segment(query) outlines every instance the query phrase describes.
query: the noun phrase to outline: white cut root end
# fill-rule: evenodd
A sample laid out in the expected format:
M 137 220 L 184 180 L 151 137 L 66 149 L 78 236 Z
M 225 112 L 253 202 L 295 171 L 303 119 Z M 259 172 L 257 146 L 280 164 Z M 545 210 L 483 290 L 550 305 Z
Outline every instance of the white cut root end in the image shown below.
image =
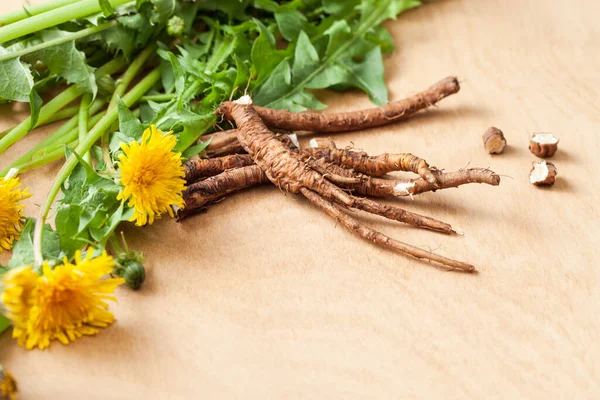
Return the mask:
M 415 186 L 415 182 L 407 182 L 405 183 L 400 183 L 395 186 L 393 190 L 394 196 L 400 197 L 401 196 L 410 196 L 412 200 Z
M 530 183 L 537 186 L 548 185 L 553 185 L 555 182 L 557 171 L 555 165 L 546 161 L 542 161 L 538 162 L 533 162 L 533 166 L 530 172 Z
M 537 133 L 532 136 L 531 140 L 534 142 L 541 144 L 557 144 L 560 140 L 552 134 L 550 133 Z
M 309 146 L 312 148 L 319 148 L 319 144 L 317 140 L 313 138 L 309 142 Z
M 249 95 L 245 95 L 235 100 L 234 99 L 234 103 L 242 105 L 252 105 L 253 103 L 251 98 Z

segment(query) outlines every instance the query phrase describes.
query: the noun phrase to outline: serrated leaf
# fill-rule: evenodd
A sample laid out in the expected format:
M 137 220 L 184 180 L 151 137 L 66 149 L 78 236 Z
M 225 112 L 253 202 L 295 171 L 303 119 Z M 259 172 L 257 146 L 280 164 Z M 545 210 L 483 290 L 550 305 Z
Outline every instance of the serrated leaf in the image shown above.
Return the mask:
M 236 77 L 233 84 L 233 89 L 238 91 L 238 92 L 243 94 L 245 89 L 248 85 L 250 80 L 250 70 L 248 64 L 240 59 L 237 55 L 235 58 L 236 64 Z
M 287 84 L 284 67 L 278 68 L 276 77 L 275 70 L 272 75 L 260 85 L 254 96 L 257 104 L 269 107 L 286 108 L 296 110 L 311 104 L 319 104 L 314 97 L 304 94 L 307 88 L 323 88 L 340 86 L 345 87 L 356 87 L 365 91 L 376 104 L 384 104 L 388 98 L 383 79 L 383 67 L 380 48 L 364 37 L 386 19 L 395 18 L 398 13 L 418 5 L 418 2 L 407 0 L 361 0 L 359 22 L 351 26 L 344 20 L 334 21 L 324 33 L 330 39 L 323 57 L 315 64 L 313 51 L 317 51 L 314 44 L 307 45 L 305 37 L 299 38 L 293 63 L 294 67 L 292 75 L 298 70 L 300 75 L 299 80 L 292 76 L 292 84 Z M 302 60 L 297 64 L 304 68 L 296 68 L 296 57 Z M 333 2 L 328 5 L 334 7 Z
M 291 81 L 291 69 L 287 60 L 283 60 L 275 69 L 259 90 L 253 97 L 253 102 L 259 105 L 270 105 L 289 92 Z
M 118 52 L 122 52 L 125 57 L 129 58 L 132 54 L 136 47 L 136 31 L 133 30 L 120 25 L 119 25 L 103 32 L 102 36 L 109 49 Z
M 25 102 L 29 101 L 34 84 L 34 80 L 32 74 L 28 65 L 18 59 L 11 59 L 1 62 L 0 63 L 0 100 L 20 101 Z M 9 52 L 5 49 L 0 47 L 0 56 Z
M 141 139 L 144 129 L 144 127 L 140 120 L 134 116 L 134 115 L 119 97 L 117 101 L 118 107 L 119 129 L 124 135 L 132 140 L 137 140 Z
M 251 57 L 253 74 L 256 78 L 255 81 L 255 85 L 259 85 L 269 77 L 274 70 L 286 56 L 286 53 L 275 49 L 275 39 L 263 23 L 256 19 L 254 21 L 260 33 L 254 42 L 251 52 Z
M 280 6 L 275 14 L 275 19 L 277 22 L 278 27 L 283 37 L 289 41 L 295 41 L 307 22 L 306 17 L 299 11 L 290 7 Z
M 301 32 L 298 37 L 298 40 L 296 46 L 292 70 L 293 74 L 292 84 L 297 85 L 308 77 L 319 65 L 320 60 L 316 50 L 305 33 Z
M 69 42 L 47 48 L 28 55 L 25 59 L 37 60 L 41 60 L 48 68 L 53 73 L 63 78 L 69 83 L 73 83 L 77 85 L 86 92 L 91 93 L 95 96 L 97 92 L 97 86 L 94 74 L 94 69 L 87 64 L 85 54 L 77 49 L 74 42 Z M 47 30 L 39 33 L 43 41 L 47 41 L 57 39 L 69 34 L 67 32 L 56 30 Z
M 182 101 L 181 97 L 185 89 L 186 79 L 186 75 L 178 58 L 172 52 L 159 49 L 157 52 L 162 59 L 169 62 L 173 73 L 175 89 L 178 96 L 178 101 Z
M 10 269 L 34 264 L 33 241 L 33 237 L 35 222 L 35 218 L 28 218 L 21 233 L 21 237 L 14 245 L 11 258 L 8 264 L 8 268 Z M 51 261 L 60 259 L 61 255 L 61 247 L 59 234 L 52 229 L 49 224 L 45 224 L 42 246 L 42 253 L 45 260 Z
M 217 71 L 233 53 L 236 47 L 236 43 L 233 37 L 227 36 L 218 35 L 216 38 L 215 43 L 212 54 L 208 61 L 206 65 L 206 72 L 210 74 L 211 73 Z
M 255 8 L 264 10 L 270 12 L 274 12 L 279 8 L 279 4 L 276 2 L 272 0 L 254 0 L 254 6 Z
M 391 35 L 385 27 L 380 25 L 374 28 L 371 33 L 366 35 L 366 40 L 380 47 L 382 52 L 386 54 L 391 52 L 395 50 L 395 46 Z
M 80 162 L 62 187 L 62 194 L 57 204 L 58 209 L 55 219 L 55 223 L 61 239 L 61 247 L 67 256 L 71 257 L 77 249 L 81 248 L 90 241 L 92 231 L 101 229 L 106 226 L 112 215 L 122 203 L 116 199 L 121 187 L 114 180 L 98 174 L 92 167 L 73 152 Z M 96 243 L 95 247 L 101 247 L 102 243 Z
M 155 23 L 160 24 L 164 23 L 172 16 L 176 9 L 176 4 L 177 6 L 176 0 L 150 0 L 154 7 L 154 12 L 152 18 L 152 22 Z
M 114 14 L 114 11 L 112 6 L 109 0 L 98 0 L 101 9 L 104 16 L 108 18 L 109 17 Z
M 198 144 L 190 147 L 182 153 L 182 157 L 186 159 L 201 153 L 210 143 L 210 140 L 206 142 L 201 142 Z

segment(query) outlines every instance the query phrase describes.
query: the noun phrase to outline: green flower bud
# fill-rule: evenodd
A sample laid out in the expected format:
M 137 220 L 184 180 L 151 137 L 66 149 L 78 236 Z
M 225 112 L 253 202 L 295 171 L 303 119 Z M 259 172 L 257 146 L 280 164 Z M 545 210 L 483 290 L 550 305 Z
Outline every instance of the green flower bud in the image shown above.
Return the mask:
M 134 251 L 130 251 L 119 255 L 119 256 L 115 261 L 115 266 L 112 273 L 125 279 L 125 284 L 130 288 L 134 290 L 138 290 L 144 282 L 146 277 L 145 270 L 142 264 L 143 260 L 143 256 L 141 254 Z
M 176 16 L 171 17 L 168 22 L 167 25 L 167 33 L 172 36 L 179 37 L 185 32 L 184 20 L 180 17 L 175 15 Z

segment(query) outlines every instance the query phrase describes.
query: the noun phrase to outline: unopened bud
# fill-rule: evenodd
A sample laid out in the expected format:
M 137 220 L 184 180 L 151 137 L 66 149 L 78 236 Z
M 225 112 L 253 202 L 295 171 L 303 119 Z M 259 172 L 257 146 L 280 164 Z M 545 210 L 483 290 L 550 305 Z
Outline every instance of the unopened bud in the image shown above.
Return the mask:
M 170 36 L 179 37 L 185 32 L 184 20 L 180 17 L 178 16 L 172 16 L 167 23 L 167 32 Z
M 138 290 L 144 282 L 146 277 L 145 270 L 142 263 L 144 258 L 141 254 L 134 251 L 130 251 L 120 254 L 115 261 L 115 266 L 113 270 L 113 274 L 125 279 L 125 284 L 130 288 L 134 290 Z

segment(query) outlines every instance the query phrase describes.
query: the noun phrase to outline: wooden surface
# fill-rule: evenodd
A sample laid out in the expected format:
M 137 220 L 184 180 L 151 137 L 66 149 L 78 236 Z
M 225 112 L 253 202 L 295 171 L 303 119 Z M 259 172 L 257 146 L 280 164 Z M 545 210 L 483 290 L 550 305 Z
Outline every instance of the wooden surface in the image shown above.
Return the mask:
M 49 351 L 24 351 L 6 334 L 0 337 L 0 361 L 18 377 L 23 399 L 354 398 L 546 398 L 597 399 L 600 395 L 599 195 L 600 75 L 600 7 L 596 1 L 546 1 L 442 0 L 418 9 L 389 24 L 399 49 L 385 61 L 391 99 L 399 99 L 453 73 L 463 78 L 463 90 L 434 110 L 403 124 L 335 137 L 340 145 L 353 143 L 371 153 L 409 151 L 451 171 L 468 165 L 489 167 L 504 176 L 500 187 L 474 186 L 419 196 L 415 201 L 400 201 L 408 207 L 454 224 L 465 236 L 448 237 L 370 218 L 366 220 L 395 237 L 474 264 L 482 271 L 477 275 L 443 272 L 430 265 L 380 249 L 353 236 L 301 199 L 267 186 L 230 197 L 204 214 L 178 224 L 168 218 L 146 229 L 125 228 L 131 245 L 147 255 L 148 283 L 140 293 L 118 290 L 117 323 L 96 337 L 80 340 L 68 347 L 55 343 Z M 562 139 L 554 161 L 560 173 L 555 187 L 545 190 L 528 185 L 528 172 L 535 157 L 527 151 L 528 133 L 549 130 Z M 24 177 L 35 193 L 26 214 L 34 215 L 58 166 Z M 492 124 L 503 130 L 510 145 L 503 155 L 491 157 L 483 151 L 481 135 Z M 323 93 L 320 97 L 336 111 L 370 106 L 364 95 Z M 2 168 L 44 134 L 42 130 L 0 158 Z M 21 117 L 3 107 L 1 129 Z M 3 0 L 1 9 L 16 8 L 21 0 Z

